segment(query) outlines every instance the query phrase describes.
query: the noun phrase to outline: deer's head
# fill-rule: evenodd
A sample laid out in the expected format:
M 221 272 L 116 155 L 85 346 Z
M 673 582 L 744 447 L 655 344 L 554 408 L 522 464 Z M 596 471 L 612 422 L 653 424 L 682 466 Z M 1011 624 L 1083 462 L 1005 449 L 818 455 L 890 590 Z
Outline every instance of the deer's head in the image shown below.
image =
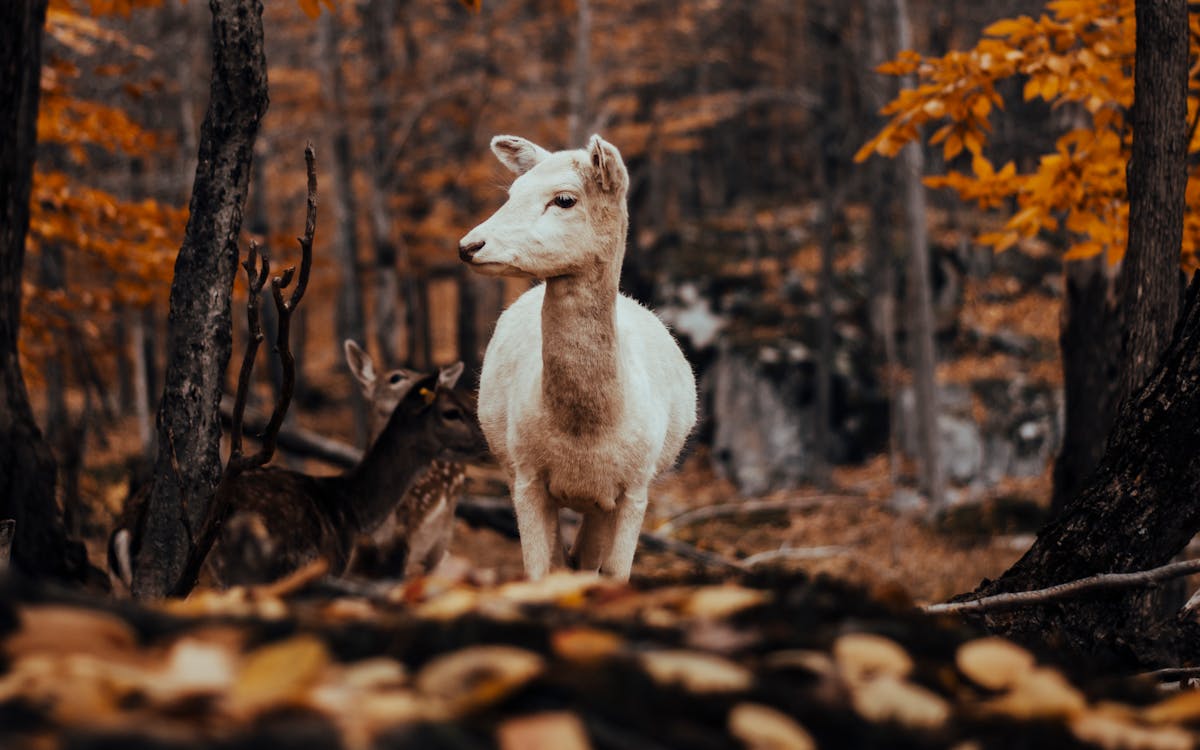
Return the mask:
M 446 380 L 442 373 L 431 373 L 418 377 L 393 411 L 379 439 L 383 443 L 402 434 L 408 435 L 410 448 L 414 446 L 431 458 L 452 461 L 474 461 L 487 457 L 488 447 L 478 421 L 476 400 L 472 394 L 458 390 L 444 384 Z M 455 368 L 461 374 L 461 362 Z
M 347 363 L 358 384 L 363 395 L 370 408 L 370 433 L 373 440 L 382 431 L 397 406 L 424 374 L 415 370 L 400 368 L 380 374 L 372 357 L 352 340 L 346 339 L 343 344 Z M 438 373 L 438 387 L 450 390 L 455 387 L 464 369 L 464 364 L 460 361 L 441 368 Z
M 619 268 L 624 252 L 627 217 L 626 200 L 630 179 L 618 149 L 594 134 L 585 149 L 550 152 L 524 138 L 502 135 L 492 139 L 491 148 L 500 161 L 518 176 L 510 187 L 508 200 L 492 217 L 472 230 L 460 241 L 459 256 L 480 274 L 545 278 L 582 273 L 615 265 Z

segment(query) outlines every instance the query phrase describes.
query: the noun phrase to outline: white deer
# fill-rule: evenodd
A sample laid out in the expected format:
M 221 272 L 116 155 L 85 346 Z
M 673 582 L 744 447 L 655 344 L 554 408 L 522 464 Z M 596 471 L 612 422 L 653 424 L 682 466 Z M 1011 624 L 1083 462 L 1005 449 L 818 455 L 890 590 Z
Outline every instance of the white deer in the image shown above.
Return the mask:
M 522 137 L 496 136 L 490 146 L 500 161 L 517 174 L 505 205 L 461 240 L 459 256 L 480 274 L 542 278 L 546 283 L 530 289 L 502 314 L 485 353 L 478 402 L 479 420 L 492 451 L 507 471 L 519 530 L 526 575 L 535 580 L 563 561 L 558 508 L 573 508 L 583 519 L 570 555 L 580 568 L 628 580 L 653 478 L 673 465 L 696 419 L 695 381 L 690 367 L 669 331 L 654 314 L 617 290 L 626 246 L 628 174 L 617 148 L 595 135 L 585 149 L 551 153 Z

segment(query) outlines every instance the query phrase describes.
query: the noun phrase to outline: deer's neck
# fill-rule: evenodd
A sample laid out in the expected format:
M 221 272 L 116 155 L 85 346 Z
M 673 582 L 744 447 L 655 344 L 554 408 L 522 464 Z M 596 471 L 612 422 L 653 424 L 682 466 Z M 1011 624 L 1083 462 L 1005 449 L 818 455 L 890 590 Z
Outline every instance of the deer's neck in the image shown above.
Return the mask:
M 620 371 L 615 317 L 618 292 L 619 263 L 615 268 L 596 269 L 594 273 L 555 277 L 547 280 L 541 316 L 543 373 L 542 382 L 542 398 L 550 417 L 559 428 L 570 434 L 581 435 L 602 431 L 617 421 L 622 406 L 619 387 Z
M 416 478 L 428 467 L 435 457 L 414 426 L 390 422 L 366 453 L 358 466 L 338 478 L 338 492 L 346 519 L 356 532 L 370 533 L 384 522 Z

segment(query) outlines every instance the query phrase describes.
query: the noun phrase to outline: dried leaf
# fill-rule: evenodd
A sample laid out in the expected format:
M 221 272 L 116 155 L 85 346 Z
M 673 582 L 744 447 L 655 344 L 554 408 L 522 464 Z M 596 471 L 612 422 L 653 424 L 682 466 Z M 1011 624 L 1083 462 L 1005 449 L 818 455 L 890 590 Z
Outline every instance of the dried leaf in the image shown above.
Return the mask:
M 66 652 L 84 652 L 97 657 L 101 657 L 133 653 L 136 649 L 136 637 L 132 629 L 125 621 L 104 612 L 59 605 L 29 605 L 19 609 L 20 629 L 4 642 L 4 651 L 10 658 L 44 652 L 60 654 Z
M 984 704 L 986 710 L 1024 720 L 1068 717 L 1077 714 L 1086 708 L 1086 701 L 1083 695 L 1058 672 L 1048 668 L 1036 668 L 1020 678 L 1009 693 Z
M 692 616 L 710 619 L 722 619 L 754 606 L 770 601 L 770 595 L 763 591 L 728 584 L 716 586 L 698 587 L 684 606 L 684 612 Z
M 546 604 L 555 603 L 568 606 L 582 603 L 583 595 L 600 585 L 612 585 L 611 581 L 602 578 L 598 574 L 560 571 L 546 576 L 536 581 L 518 581 L 501 586 L 498 591 L 501 597 L 520 604 Z
M 660 650 L 647 652 L 640 655 L 642 666 L 657 684 L 679 686 L 690 692 L 703 693 L 737 692 L 749 689 L 753 681 L 753 675 L 749 670 L 724 658 L 700 652 L 681 650 Z
M 440 656 L 429 662 L 416 677 L 416 687 L 421 694 L 443 701 L 452 713 L 464 713 L 493 703 L 516 691 L 542 673 L 545 667 L 542 657 L 530 651 L 510 646 L 493 645 L 470 647 Z
M 1143 711 L 1142 715 L 1145 720 L 1152 723 L 1184 723 L 1194 721 L 1200 718 L 1200 691 L 1194 690 L 1188 690 L 1177 694 L 1155 705 L 1148 707 Z
M 811 736 L 802 726 L 789 716 L 771 707 L 753 703 L 743 703 L 734 707 L 730 713 L 728 722 L 731 734 L 741 740 L 748 750 L 816 750 L 817 745 Z
M 620 651 L 624 644 L 620 637 L 610 632 L 586 627 L 577 627 L 554 632 L 551 637 L 551 646 L 557 656 L 567 661 L 586 664 L 596 663 L 609 658 Z
M 416 609 L 417 616 L 428 619 L 443 621 L 455 619 L 469 613 L 476 607 L 478 600 L 478 595 L 474 590 L 459 588 L 455 588 L 441 594 L 420 605 Z
M 834 659 L 846 680 L 851 683 L 857 683 L 884 675 L 899 678 L 905 677 L 911 672 L 913 665 L 912 660 L 900 645 L 885 637 L 867 633 L 854 633 L 839 637 L 833 647 Z
M 950 716 L 950 706 L 944 699 L 931 691 L 902 679 L 895 675 L 885 674 L 852 687 L 853 705 L 861 717 L 873 722 L 895 722 L 910 728 L 934 729 L 943 725 Z
M 1170 726 L 1162 727 L 1145 727 L 1106 713 L 1088 712 L 1075 717 L 1070 723 L 1070 729 L 1078 740 L 1098 746 L 1104 750 L 1189 750 L 1195 746 L 1193 735 L 1182 728 Z
M 217 644 L 190 637 L 180 639 L 171 647 L 162 670 L 146 686 L 148 695 L 155 703 L 170 703 L 203 695 L 218 695 L 229 689 L 235 680 L 236 661 L 230 649 Z
M 582 723 L 576 715 L 568 712 L 547 712 L 508 720 L 497 726 L 497 740 L 500 750 L 590 750 L 591 744 Z
M 1031 672 L 1035 664 L 1034 657 L 1026 650 L 1001 638 L 989 637 L 965 643 L 958 649 L 955 662 L 962 673 L 977 684 L 992 690 L 998 690 L 1011 687 L 1018 682 L 1020 678 Z
M 240 714 L 252 714 L 269 707 L 296 702 L 319 680 L 329 661 L 329 655 L 323 643 L 310 635 L 301 635 L 262 647 L 247 656 L 228 697 L 231 709 Z

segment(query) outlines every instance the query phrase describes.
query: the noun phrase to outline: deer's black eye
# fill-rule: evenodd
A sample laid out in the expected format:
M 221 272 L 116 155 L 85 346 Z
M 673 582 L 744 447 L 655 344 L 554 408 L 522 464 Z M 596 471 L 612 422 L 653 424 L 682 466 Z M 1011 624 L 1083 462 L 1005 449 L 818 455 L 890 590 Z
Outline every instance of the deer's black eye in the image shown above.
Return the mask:
M 576 204 L 577 200 L 572 196 L 564 194 L 559 194 L 553 199 L 553 203 L 560 208 L 567 209 L 571 208 Z
M 399 373 L 392 373 L 388 379 L 389 384 L 394 385 L 400 383 L 403 379 L 403 375 Z
M 463 418 L 461 412 L 457 409 L 449 409 L 443 412 L 443 416 L 446 420 L 455 421 L 459 421 Z

